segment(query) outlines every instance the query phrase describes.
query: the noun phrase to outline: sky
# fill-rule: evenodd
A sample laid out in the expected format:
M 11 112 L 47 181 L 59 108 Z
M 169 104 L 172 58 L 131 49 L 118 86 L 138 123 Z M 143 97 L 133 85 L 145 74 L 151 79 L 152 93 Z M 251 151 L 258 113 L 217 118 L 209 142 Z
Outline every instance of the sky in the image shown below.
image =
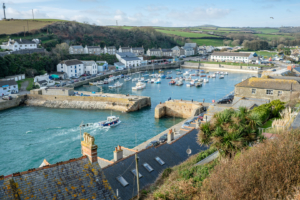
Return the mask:
M 300 0 L 212 0 L 208 1 L 198 0 L 191 0 L 187 1 L 181 0 L 152 0 L 148 1 L 136 0 L 2 0 L 1 3 L 6 3 L 6 14 L 7 18 L 14 18 L 27 19 L 32 18 L 32 8 L 36 19 L 54 19 L 75 20 L 79 22 L 87 22 L 91 24 L 104 25 L 116 25 L 116 20 L 119 26 L 127 25 L 128 26 L 155 26 L 180 27 L 195 26 L 209 24 L 224 27 L 270 27 L 293 26 L 300 26 L 299 21 L 300 13 L 298 9 L 300 5 Z M 0 13 L 1 18 L 3 18 L 3 11 L 1 8 Z

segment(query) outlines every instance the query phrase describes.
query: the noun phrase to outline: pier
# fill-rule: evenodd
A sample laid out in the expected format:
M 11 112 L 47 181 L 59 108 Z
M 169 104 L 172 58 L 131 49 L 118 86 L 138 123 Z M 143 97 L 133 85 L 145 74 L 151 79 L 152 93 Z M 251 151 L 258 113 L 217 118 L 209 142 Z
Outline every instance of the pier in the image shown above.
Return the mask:
M 40 106 L 52 108 L 62 108 L 85 109 L 93 109 L 106 110 L 104 109 L 115 110 L 125 112 L 131 112 L 139 110 L 144 107 L 151 106 L 151 97 L 140 96 L 126 95 L 119 94 L 101 93 L 81 92 L 79 93 L 83 93 L 83 96 L 75 96 L 69 95 L 74 93 L 74 90 L 69 88 L 49 88 L 47 89 L 40 89 L 32 90 L 30 94 L 28 94 L 25 103 L 26 105 L 35 106 Z

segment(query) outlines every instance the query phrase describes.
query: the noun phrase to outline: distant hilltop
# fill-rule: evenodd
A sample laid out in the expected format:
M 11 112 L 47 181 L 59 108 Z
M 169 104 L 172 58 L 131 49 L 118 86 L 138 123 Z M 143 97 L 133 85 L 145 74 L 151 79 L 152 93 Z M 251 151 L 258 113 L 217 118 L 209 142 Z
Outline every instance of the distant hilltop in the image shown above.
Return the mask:
M 198 26 L 199 27 L 220 27 L 218 26 L 212 25 L 207 24 Z

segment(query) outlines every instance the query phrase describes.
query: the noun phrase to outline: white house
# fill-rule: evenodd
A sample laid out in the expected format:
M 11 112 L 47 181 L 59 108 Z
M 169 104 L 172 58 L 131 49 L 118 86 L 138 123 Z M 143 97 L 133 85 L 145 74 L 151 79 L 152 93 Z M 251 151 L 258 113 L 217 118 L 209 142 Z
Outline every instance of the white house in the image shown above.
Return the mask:
M 173 52 L 172 49 L 162 49 L 160 48 L 162 56 L 172 57 L 173 56 Z
M 208 54 L 207 53 L 206 48 L 205 46 L 199 46 L 198 49 L 198 53 L 204 55 Z
M 49 79 L 49 75 L 47 74 L 43 75 L 37 76 L 34 77 L 34 81 L 35 85 L 38 85 L 40 87 L 51 86 L 55 85 L 55 81 Z
M 84 51 L 85 54 L 92 54 L 99 55 L 104 53 L 104 49 L 103 49 L 99 46 L 85 46 Z
M 37 48 L 37 44 L 36 42 L 23 39 L 20 38 L 20 40 L 11 40 L 10 38 L 8 42 L 3 42 L 1 46 L 0 44 L 1 49 L 8 49 L 6 50 L 16 51 L 26 49 L 35 49 Z
M 85 52 L 84 53 L 84 49 L 81 45 L 77 45 L 75 46 L 70 46 L 69 49 L 69 54 L 84 54 Z
M 184 47 L 182 48 L 186 49 L 193 48 L 194 52 L 195 53 L 191 55 L 194 55 L 198 53 L 198 47 L 197 43 L 185 43 Z M 189 51 L 190 54 L 191 52 L 191 50 L 187 50 Z
M 96 62 L 94 61 L 81 61 L 84 65 L 86 75 L 87 74 L 91 74 L 89 75 L 97 74 L 98 70 L 98 66 Z
M 176 47 L 172 48 L 173 54 L 173 56 L 177 56 L 178 57 L 182 55 L 185 55 L 184 49 L 178 46 L 174 46 Z
M 150 56 L 154 56 L 161 57 L 162 55 L 162 53 L 160 49 L 148 49 L 147 51 L 147 55 Z
M 129 68 L 134 67 L 140 66 L 141 64 L 142 59 L 143 61 L 143 57 L 135 57 L 137 56 L 133 53 L 128 52 L 126 53 L 117 53 L 116 56 L 119 61 L 120 62 L 124 64 L 126 68 L 129 67 Z
M 137 47 L 131 48 L 131 53 L 133 53 L 137 56 L 143 56 L 144 54 L 144 50 L 143 46 L 141 47 Z
M 207 53 L 210 53 L 214 51 L 214 47 L 212 46 L 206 46 L 206 49 Z
M 115 46 L 111 46 L 107 47 L 105 45 L 104 49 L 104 53 L 106 54 L 115 55 L 116 53 L 116 47 Z
M 0 94 L 1 96 L 8 95 L 16 93 L 18 93 L 19 89 L 18 91 L 18 85 L 16 81 L 14 80 L 3 80 L 1 81 L 0 79 Z
M 130 47 L 121 47 L 120 45 L 118 52 L 122 53 L 131 52 L 131 51 Z
M 69 60 L 61 61 L 57 66 L 57 72 L 62 72 L 66 73 L 68 77 L 78 76 L 76 77 L 78 77 L 85 73 L 85 69 L 84 64 L 80 61 L 76 59 L 72 59 L 74 60 Z
M 108 70 L 108 63 L 105 61 L 96 61 L 96 62 L 98 66 L 98 72 L 100 72 Z
M 227 52 L 213 52 L 211 56 L 211 60 L 216 61 L 240 62 L 248 63 L 252 60 L 253 54 L 254 53 L 245 53 Z
M 194 48 L 190 47 L 183 47 L 185 57 L 186 56 L 190 56 L 195 55 Z

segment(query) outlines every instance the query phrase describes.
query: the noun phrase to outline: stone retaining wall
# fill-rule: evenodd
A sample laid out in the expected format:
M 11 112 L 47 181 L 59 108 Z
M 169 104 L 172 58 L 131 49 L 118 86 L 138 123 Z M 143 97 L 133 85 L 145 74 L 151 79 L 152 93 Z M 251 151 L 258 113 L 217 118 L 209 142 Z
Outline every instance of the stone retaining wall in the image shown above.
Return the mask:
M 18 97 L 11 100 L 0 100 L 0 110 L 3 110 L 11 108 L 16 107 L 23 103 L 25 99 L 25 95 L 22 95 L 18 96 Z
M 155 118 L 161 118 L 165 116 L 187 118 L 198 115 L 200 114 L 203 108 L 203 107 L 202 103 L 198 102 L 185 101 L 177 100 L 172 100 L 170 101 L 166 101 L 165 103 L 157 105 L 155 109 Z

